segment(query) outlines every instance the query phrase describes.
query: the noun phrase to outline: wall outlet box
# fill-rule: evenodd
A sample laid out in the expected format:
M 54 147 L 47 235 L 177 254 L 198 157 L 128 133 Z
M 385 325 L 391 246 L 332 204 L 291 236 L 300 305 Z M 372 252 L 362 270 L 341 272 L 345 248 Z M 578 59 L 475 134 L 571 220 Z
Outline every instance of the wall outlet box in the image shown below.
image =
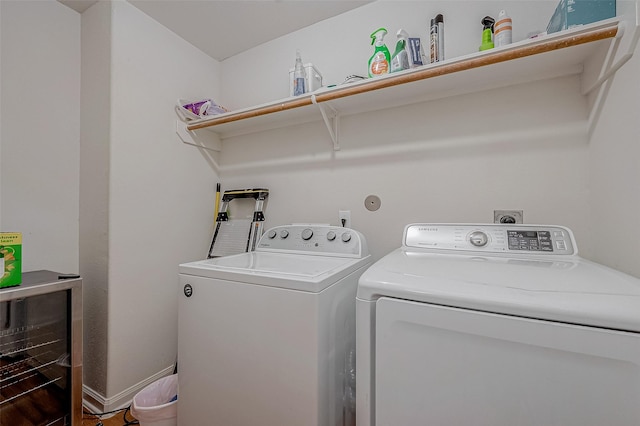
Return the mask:
M 350 210 L 340 210 L 339 213 L 340 224 L 339 225 L 344 227 L 347 228 L 351 228 L 351 214 Z
M 612 18 L 616 16 L 616 0 L 561 0 L 551 18 L 547 27 L 547 33 L 552 33 L 595 22 L 606 19 Z
M 519 224 L 523 223 L 523 210 L 494 210 L 494 223 L 509 224 Z
M 1 278 L 0 276 L 0 288 L 20 285 L 21 281 L 22 269 L 21 265 L 22 255 L 22 238 L 21 233 L 11 232 L 8 233 L 0 232 L 0 270 L 4 272 Z
M 312 63 L 308 63 L 304 64 L 304 68 L 306 76 L 306 85 L 309 87 L 305 87 L 305 93 L 312 92 L 322 87 L 322 76 Z M 293 96 L 294 90 L 293 78 L 294 72 L 294 68 L 289 68 L 289 83 L 290 91 L 289 96 Z

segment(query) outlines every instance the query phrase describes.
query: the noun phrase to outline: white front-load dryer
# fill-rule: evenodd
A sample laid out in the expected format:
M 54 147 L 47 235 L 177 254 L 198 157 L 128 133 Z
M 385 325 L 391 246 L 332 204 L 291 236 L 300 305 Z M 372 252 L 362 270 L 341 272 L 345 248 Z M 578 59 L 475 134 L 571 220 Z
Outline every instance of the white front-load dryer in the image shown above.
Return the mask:
M 178 346 L 178 425 L 183 426 L 217 425 L 232 426 L 338 426 L 354 424 L 355 398 L 355 297 L 358 279 L 371 261 L 364 237 L 356 231 L 339 227 L 313 225 L 292 225 L 272 228 L 263 235 L 254 252 L 193 262 L 180 265 L 180 284 Z
M 627 426 L 640 424 L 640 280 L 578 257 L 575 240 L 569 229 L 556 226 L 519 225 L 413 224 L 405 228 L 402 246 L 372 265 L 361 277 L 357 297 L 357 426 L 431 425 L 436 426 L 472 425 L 477 426 Z

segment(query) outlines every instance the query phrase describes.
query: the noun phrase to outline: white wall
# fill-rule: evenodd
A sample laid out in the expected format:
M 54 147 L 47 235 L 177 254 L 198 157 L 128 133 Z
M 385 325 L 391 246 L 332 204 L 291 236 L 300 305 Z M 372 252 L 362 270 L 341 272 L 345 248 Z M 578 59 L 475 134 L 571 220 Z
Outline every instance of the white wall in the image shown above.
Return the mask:
M 1 173 L 2 165 L 2 130 L 3 126 L 2 111 L 2 85 L 3 87 L 2 78 L 3 69 L 2 66 L 3 61 L 2 58 L 3 45 L 2 28 L 2 7 L 0 7 L 0 229 L 2 229 L 2 184 L 2 171 Z
M 217 96 L 219 64 L 126 2 L 99 2 L 82 16 L 82 66 L 81 61 L 81 15 L 53 0 L 41 1 L 0 1 L 2 118 L 1 135 L 2 229 L 24 232 L 24 270 L 47 268 L 67 272 L 81 271 L 84 279 L 85 329 L 85 388 L 101 409 L 123 404 L 150 379 L 172 370 L 176 356 L 178 263 L 205 257 L 210 242 L 216 178 L 206 156 L 196 148 L 182 144 L 176 136 L 173 106 L 178 98 Z M 82 74 L 82 128 L 80 107 L 81 70 Z
M 367 235 L 372 253 L 378 257 L 399 246 L 403 225 L 413 222 L 492 222 L 494 209 L 523 209 L 526 223 L 558 223 L 568 225 L 577 233 L 581 243 L 588 245 L 588 176 L 586 166 L 588 151 L 585 133 L 585 100 L 577 94 L 579 83 L 577 76 L 494 91 L 490 94 L 492 103 L 503 105 L 500 116 L 504 121 L 500 127 L 493 124 L 494 109 L 487 106 L 488 93 L 479 93 L 363 115 L 345 117 L 341 122 L 341 150 L 334 153 L 322 122 L 225 140 L 224 163 L 239 169 L 225 173 L 223 180 L 225 187 L 265 186 L 271 190 L 266 216 L 266 226 L 295 222 L 317 222 L 338 224 L 338 210 L 351 210 L 353 227 Z M 379 211 L 370 212 L 364 208 L 364 199 L 371 194 L 379 195 L 383 203 Z M 550 97 L 557 99 L 552 105 L 547 105 Z
M 99 406 L 106 395 L 109 316 L 108 304 L 109 288 L 109 213 L 109 195 L 111 107 L 111 10 L 109 2 L 99 2 L 82 14 L 82 39 L 81 136 L 80 167 L 80 218 L 79 222 L 80 236 L 80 272 L 83 278 L 84 331 L 84 350 L 83 382 L 89 400 L 97 399 Z
M 80 18 L 77 13 L 53 0 L 39 1 L 0 1 L 1 15 L 1 112 L 0 141 L 2 152 L 0 168 L 1 195 L 0 228 L 4 231 L 23 232 L 23 271 L 46 269 L 62 272 L 79 272 L 78 251 L 80 84 Z
M 222 161 L 227 168 L 222 176 L 225 188 L 258 186 L 270 188 L 266 226 L 295 222 L 338 223 L 338 210 L 351 210 L 352 226 L 365 234 L 375 258 L 399 246 L 404 225 L 417 221 L 440 222 L 493 222 L 493 209 L 523 209 L 526 223 L 547 223 L 567 225 L 575 231 L 584 254 L 590 252 L 587 122 L 587 100 L 579 93 L 580 77 L 565 77 L 359 115 L 341 117 L 340 151 L 333 152 L 327 131 L 320 122 L 225 139 Z M 229 98 L 242 105 L 284 97 L 287 86 L 279 87 L 277 81 L 284 72 L 273 66 L 245 85 L 241 84 L 244 72 L 257 62 L 290 64 L 296 47 L 301 49 L 305 60 L 317 65 L 329 82 L 340 82 L 349 73 L 365 74 L 367 60 L 372 51 L 367 34 L 382 25 L 394 32 L 401 25 L 419 33 L 430 17 L 441 11 L 445 14 L 445 40 L 447 55 L 455 56 L 476 51 L 480 38 L 479 19 L 487 14 L 494 15 L 505 5 L 499 2 L 377 2 L 263 45 L 223 62 L 223 79 Z M 516 2 L 507 6 L 517 29 L 514 40 L 522 39 L 527 32 L 545 27 L 556 4 L 549 2 Z M 372 193 L 382 199 L 382 209 L 372 213 L 364 208 L 364 199 Z M 419 12 L 406 14 L 406 6 Z
M 589 164 L 591 199 L 593 246 L 593 259 L 604 264 L 631 274 L 640 277 L 640 264 L 637 257 L 640 252 L 640 230 L 637 225 L 640 214 L 640 193 L 638 186 L 640 179 L 640 146 L 637 141 L 640 130 L 640 121 L 637 116 L 640 109 L 640 84 L 638 78 L 640 74 L 640 52 L 637 48 L 634 55 L 615 75 L 610 84 L 609 91 L 590 143 L 590 159 Z M 629 34 L 633 28 L 628 28 Z
M 116 398 L 159 372 L 171 369 L 176 360 L 177 330 L 178 263 L 205 258 L 212 234 L 213 208 L 217 176 L 199 149 L 181 143 L 175 133 L 176 116 L 172 108 L 178 98 L 216 97 L 218 93 L 219 63 L 195 48 L 128 3 L 119 1 L 112 6 L 109 196 L 109 270 L 108 309 L 109 315 L 107 381 L 106 397 Z
M 373 31 L 383 26 L 389 31 L 384 41 L 392 54 L 395 48 L 397 31 L 401 28 L 405 29 L 411 37 L 421 37 L 424 44 L 428 42 L 429 20 L 439 13 L 444 14 L 445 26 L 445 58 L 452 58 L 478 51 L 481 40 L 482 26 L 479 21 L 486 15 L 496 16 L 505 6 L 514 23 L 513 40 L 518 41 L 526 38 L 528 33 L 543 31 L 558 1 L 552 0 L 484 1 L 480 0 L 430 1 L 380 0 L 284 36 L 222 61 L 222 95 L 225 106 L 235 109 L 271 101 L 289 96 L 289 69 L 294 66 L 296 49 L 300 49 L 303 61 L 312 63 L 322 72 L 324 85 L 339 84 L 350 74 L 366 76 L 368 60 L 373 53 L 370 36 Z

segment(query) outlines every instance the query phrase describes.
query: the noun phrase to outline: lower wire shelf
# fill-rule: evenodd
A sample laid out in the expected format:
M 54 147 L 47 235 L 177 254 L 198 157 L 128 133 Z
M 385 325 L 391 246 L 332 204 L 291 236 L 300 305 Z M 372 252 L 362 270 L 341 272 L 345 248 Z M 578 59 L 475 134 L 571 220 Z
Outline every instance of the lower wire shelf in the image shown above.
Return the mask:
M 69 403 L 64 391 L 67 386 L 70 373 L 69 369 L 66 339 L 57 332 L 65 324 L 54 323 L 34 326 L 22 326 L 4 331 L 0 339 L 0 424 L 27 426 L 54 425 L 70 425 L 69 412 Z

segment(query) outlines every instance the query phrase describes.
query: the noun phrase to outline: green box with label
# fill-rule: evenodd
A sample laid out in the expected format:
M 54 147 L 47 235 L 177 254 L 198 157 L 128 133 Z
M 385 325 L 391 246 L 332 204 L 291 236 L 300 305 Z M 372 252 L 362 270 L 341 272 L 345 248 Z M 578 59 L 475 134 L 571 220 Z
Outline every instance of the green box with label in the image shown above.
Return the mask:
M 616 0 L 561 0 L 551 18 L 547 27 L 547 33 L 552 33 L 572 28 L 577 26 L 591 23 L 615 17 L 616 15 Z
M 22 276 L 22 237 L 21 233 L 15 232 L 0 232 L 0 270 L 4 272 L 0 279 L 0 288 L 20 285 Z

